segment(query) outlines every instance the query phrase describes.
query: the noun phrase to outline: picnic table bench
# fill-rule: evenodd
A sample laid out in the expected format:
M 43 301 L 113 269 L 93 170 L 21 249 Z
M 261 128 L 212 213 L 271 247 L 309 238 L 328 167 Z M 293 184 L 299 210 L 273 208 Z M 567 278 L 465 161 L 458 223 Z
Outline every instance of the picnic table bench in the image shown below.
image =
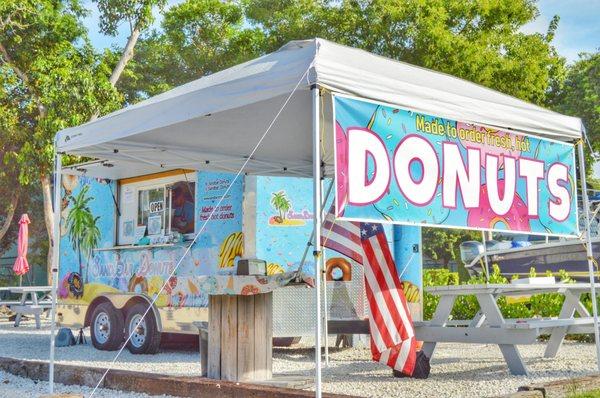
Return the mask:
M 594 333 L 593 319 L 580 300 L 582 294 L 590 292 L 591 285 L 587 283 L 559 283 L 555 284 L 493 284 L 438 286 L 425 288 L 430 293 L 441 297 L 431 321 L 415 322 L 415 332 L 418 340 L 424 341 L 423 350 L 426 355 L 431 358 L 438 342 L 448 342 L 490 344 L 498 344 L 511 373 L 517 375 L 527 375 L 527 370 L 516 345 L 534 343 L 541 334 L 549 334 L 550 338 L 547 344 L 544 356 L 550 358 L 556 355 L 566 335 L 571 334 Z M 565 299 L 558 317 L 554 318 L 504 319 L 497 304 L 497 299 L 502 296 L 517 296 L 542 294 L 545 293 L 557 293 L 565 295 Z M 451 320 L 451 314 L 456 298 L 462 295 L 474 295 L 481 308 L 471 320 Z M 600 288 L 600 284 L 596 284 L 596 288 Z
M 20 294 L 21 296 L 20 301 L 0 301 L 0 305 L 5 305 L 15 312 L 16 314 L 14 326 L 19 327 L 22 315 L 34 315 L 37 329 L 41 329 L 41 315 L 45 309 L 50 309 L 52 304 L 48 296 L 52 289 L 51 286 L 22 286 L 20 287 L 6 287 L 0 288 L 0 291 L 7 291 L 14 294 Z M 42 293 L 42 298 L 38 300 L 38 293 Z

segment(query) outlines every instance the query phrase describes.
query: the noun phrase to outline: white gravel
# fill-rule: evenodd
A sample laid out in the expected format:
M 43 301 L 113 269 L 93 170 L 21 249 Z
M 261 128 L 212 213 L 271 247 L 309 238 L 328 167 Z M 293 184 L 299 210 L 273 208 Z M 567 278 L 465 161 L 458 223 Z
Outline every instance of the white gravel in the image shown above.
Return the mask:
M 16 376 L 0 370 L 0 397 L 37 397 L 45 395 L 49 393 L 49 386 L 47 381 L 36 381 Z M 132 393 L 106 389 L 99 389 L 94 393 L 94 397 L 103 398 L 112 398 L 117 396 L 121 398 L 143 398 L 150 397 L 149 395 L 140 393 Z M 77 394 L 86 396 L 90 395 L 93 389 L 89 387 L 75 386 L 67 386 L 60 384 L 55 384 L 54 391 L 55 394 Z
M 509 375 L 498 346 L 491 345 L 439 344 L 432 361 L 432 373 L 428 380 L 398 379 L 391 377 L 391 369 L 370 361 L 370 350 L 365 347 L 340 350 L 330 348 L 330 367 L 323 369 L 323 391 L 370 397 L 456 397 L 495 396 L 515 392 L 522 385 L 587 375 L 596 371 L 594 344 L 566 342 L 555 359 L 543 359 L 543 351 L 545 347 L 543 343 L 519 347 L 530 372 L 529 377 Z M 42 330 L 36 330 L 32 321 L 26 321 L 17 329 L 7 322 L 0 322 L 0 355 L 22 359 L 49 360 L 49 329 L 46 325 Z M 151 356 L 135 356 L 124 350 L 114 367 L 124 369 L 166 374 L 192 376 L 200 373 L 199 356 L 196 352 L 167 351 Z M 275 349 L 273 367 L 275 375 L 297 375 L 308 379 L 313 377 L 313 366 L 314 350 L 306 345 L 308 341 L 292 349 Z M 57 362 L 84 366 L 107 367 L 116 353 L 96 350 L 89 344 L 56 349 Z

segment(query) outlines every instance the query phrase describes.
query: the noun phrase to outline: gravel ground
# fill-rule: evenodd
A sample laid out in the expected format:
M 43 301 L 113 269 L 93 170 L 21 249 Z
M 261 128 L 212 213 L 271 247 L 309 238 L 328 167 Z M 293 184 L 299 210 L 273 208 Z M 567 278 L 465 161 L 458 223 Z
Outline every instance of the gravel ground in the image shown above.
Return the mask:
M 49 389 L 48 382 L 40 381 L 36 381 L 12 375 L 12 374 L 0 371 L 0 397 L 20 397 L 24 398 L 35 397 L 42 395 L 48 394 Z M 99 389 L 94 393 L 94 397 L 103 398 L 112 398 L 117 396 L 121 398 L 141 398 L 150 397 L 150 395 L 138 393 L 130 393 L 106 389 Z M 82 394 L 87 396 L 92 392 L 92 388 L 77 386 L 67 386 L 60 384 L 55 384 L 54 392 L 65 394 Z
M 369 349 L 365 347 L 340 350 L 330 348 L 330 367 L 323 369 L 323 391 L 370 397 L 462 397 L 495 396 L 515 392 L 522 385 L 581 376 L 595 372 L 595 350 L 593 344 L 566 342 L 555 359 L 543 359 L 544 344 L 521 346 L 520 351 L 530 371 L 530 376 L 511 376 L 508 372 L 498 347 L 491 345 L 439 344 L 432 362 L 432 373 L 428 380 L 395 379 L 388 368 L 371 361 Z M 7 322 L 0 322 L 0 355 L 24 359 L 47 360 L 49 355 L 49 330 L 47 326 L 40 330 L 36 330 L 32 321 L 26 321 L 17 329 Z M 133 356 L 125 349 L 113 367 L 123 369 L 187 376 L 200 374 L 199 353 L 166 350 L 155 356 Z M 301 342 L 300 346 L 287 349 L 275 349 L 273 367 L 274 375 L 297 375 L 312 379 L 314 350 Z M 56 349 L 57 362 L 86 366 L 107 367 L 116 353 L 96 350 L 89 344 Z M 7 396 L 3 392 L 0 385 L 0 396 Z

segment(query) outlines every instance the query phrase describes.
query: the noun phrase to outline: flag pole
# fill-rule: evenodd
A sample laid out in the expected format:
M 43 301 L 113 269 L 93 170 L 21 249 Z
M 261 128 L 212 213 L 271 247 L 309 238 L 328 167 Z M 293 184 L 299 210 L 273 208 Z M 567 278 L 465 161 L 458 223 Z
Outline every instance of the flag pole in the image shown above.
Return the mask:
M 53 257 L 51 273 L 52 275 L 52 283 L 51 298 L 52 302 L 51 311 L 51 327 L 50 350 L 49 377 L 49 392 L 52 396 L 54 392 L 54 371 L 55 349 L 56 315 L 57 296 L 58 278 L 60 233 L 61 190 L 62 164 L 61 153 L 55 153 L 54 182 L 54 222 L 51 240 L 53 244 Z
M 320 139 L 320 91 L 317 85 L 313 84 L 311 88 L 312 99 L 313 135 L 313 202 L 314 224 L 313 253 L 315 268 L 315 303 L 316 309 L 315 324 L 315 397 L 320 398 L 322 394 L 321 385 L 321 299 L 320 295 L 321 283 L 321 270 L 320 266 L 321 248 L 321 166 Z
M 587 187 L 585 167 L 585 162 L 583 146 L 583 142 L 581 139 L 578 144 L 579 166 L 582 194 L 583 208 L 585 227 L 585 236 L 589 275 L 592 300 L 592 304 L 594 327 L 594 331 L 596 350 L 598 371 L 600 372 L 600 336 L 597 304 L 595 284 L 594 265 L 594 260 L 591 239 L 590 225 L 589 204 L 589 199 L 587 193 Z M 585 136 L 585 131 L 582 132 Z

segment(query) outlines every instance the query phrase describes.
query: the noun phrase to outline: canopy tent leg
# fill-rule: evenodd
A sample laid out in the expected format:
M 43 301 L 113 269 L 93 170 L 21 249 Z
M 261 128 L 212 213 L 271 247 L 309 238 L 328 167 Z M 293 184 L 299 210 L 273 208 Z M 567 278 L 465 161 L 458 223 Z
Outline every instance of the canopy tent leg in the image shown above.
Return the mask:
M 485 255 L 484 254 L 485 266 L 485 276 L 486 284 L 489 283 L 489 274 L 490 276 L 489 268 L 489 264 L 488 260 L 487 251 L 486 238 L 485 231 L 481 231 L 482 240 L 483 248 Z
M 321 300 L 320 294 L 321 284 L 321 271 L 320 267 L 321 247 L 321 228 L 316 227 L 321 225 L 321 162 L 320 139 L 320 91 L 316 84 L 311 87 L 312 99 L 312 112 L 313 122 L 312 126 L 313 134 L 313 203 L 314 225 L 313 253 L 315 268 L 315 293 L 316 297 L 315 338 L 315 397 L 320 398 L 322 394 L 321 387 Z
M 325 251 L 323 250 L 320 260 L 319 268 L 323 270 L 322 274 L 323 282 L 323 305 L 324 309 L 323 316 L 323 337 L 325 365 L 327 367 L 329 367 L 329 361 L 328 338 L 328 315 L 329 311 L 328 307 L 327 286 L 326 271 L 325 273 L 326 260 L 327 262 Z M 321 222 L 324 220 L 326 212 L 325 208 L 325 204 L 324 202 L 321 208 Z M 334 181 L 333 179 L 330 188 L 327 192 L 327 196 L 328 196 Z M 323 190 L 324 182 L 322 179 L 321 188 Z
M 54 221 L 52 237 L 53 247 L 52 280 L 51 301 L 52 299 L 51 314 L 51 327 L 50 350 L 49 377 L 49 393 L 53 395 L 54 389 L 54 370 L 55 350 L 56 314 L 57 296 L 58 278 L 60 233 L 61 192 L 62 162 L 61 154 L 56 153 L 55 157 L 54 180 Z
M 589 203 L 586 179 L 585 162 L 583 146 L 583 142 L 580 140 L 578 144 L 579 169 L 580 173 L 585 229 L 585 235 L 589 274 L 591 290 L 594 325 L 594 331 L 598 369 L 600 373 L 600 336 L 598 314 L 596 295 L 594 269 L 593 261 L 594 261 L 591 239 L 590 226 Z
M 302 270 L 307 258 L 309 250 L 312 245 L 314 238 L 314 234 L 315 224 L 312 229 L 311 234 L 308 240 L 301 259 L 300 264 L 297 271 L 296 281 L 299 282 L 301 281 L 301 276 Z M 323 214 L 326 214 L 325 207 L 331 192 L 332 192 L 332 188 L 335 180 L 333 178 L 330 184 L 323 199 L 321 209 L 323 210 Z

